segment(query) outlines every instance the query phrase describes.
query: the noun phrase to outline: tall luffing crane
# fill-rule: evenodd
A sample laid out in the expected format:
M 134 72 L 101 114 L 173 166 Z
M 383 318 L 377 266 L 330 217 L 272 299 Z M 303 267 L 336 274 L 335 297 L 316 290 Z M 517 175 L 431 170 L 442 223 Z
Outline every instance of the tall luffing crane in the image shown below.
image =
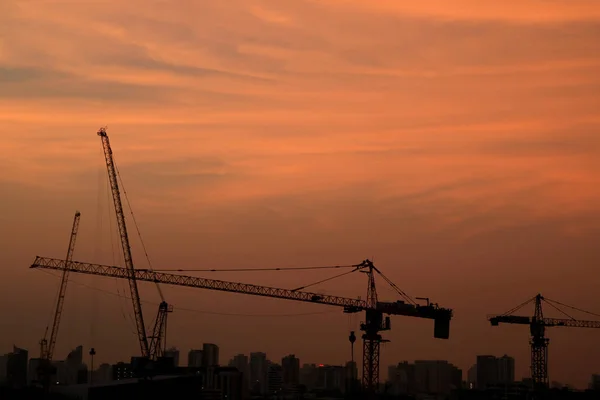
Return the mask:
M 97 135 L 101 138 L 112 195 L 124 260 L 133 306 L 139 343 L 142 357 L 150 360 L 154 360 L 163 355 L 166 345 L 166 334 L 167 314 L 173 311 L 173 307 L 166 302 L 160 287 L 156 285 L 161 298 L 161 302 L 159 306 L 158 312 L 152 332 L 148 341 L 136 279 L 136 271 L 133 262 L 125 217 L 122 204 L 118 181 L 118 173 L 108 135 L 105 127 L 98 129 Z
M 41 359 L 40 369 L 38 372 L 40 380 L 45 387 L 49 386 L 49 381 L 51 370 L 51 361 L 52 361 L 60 324 L 67 286 L 69 273 L 69 269 L 63 269 L 56 303 L 50 336 L 48 339 L 48 326 L 46 328 L 44 336 L 40 342 L 40 361 Z M 72 261 L 78 230 L 80 219 L 80 212 L 76 211 L 74 217 L 65 261 L 67 265 Z
M 548 387 L 549 380 L 548 375 L 548 350 L 549 340 L 545 334 L 546 327 L 600 328 L 600 321 L 578 320 L 572 317 L 564 311 L 560 309 L 560 306 L 565 307 L 599 317 L 600 315 L 558 302 L 544 297 L 540 294 L 537 295 L 516 307 L 503 314 L 487 317 L 492 326 L 497 326 L 501 323 L 529 325 L 530 329 L 531 363 L 531 377 L 534 385 L 534 389 L 543 389 Z M 568 317 L 564 319 L 549 318 L 545 318 L 543 314 L 542 301 Z M 534 313 L 532 317 L 514 315 L 512 314 L 526 305 L 534 302 Z
M 47 339 L 48 327 L 46 329 L 44 337 L 40 342 L 40 358 L 48 361 L 52 361 L 62 313 L 67 287 L 69 273 L 69 269 L 63 269 L 55 309 L 51 331 L 49 339 Z M 65 260 L 68 264 L 72 261 L 78 230 L 80 219 L 80 212 L 76 211 L 73 222 L 67 253 Z
M 426 305 L 420 305 L 413 301 L 382 302 L 377 299 L 375 283 L 375 272 L 379 275 L 407 300 L 411 299 L 378 270 L 369 259 L 355 265 L 338 266 L 334 268 L 351 268 L 350 272 L 359 271 L 367 274 L 369 283 L 367 300 L 347 298 L 302 291 L 304 287 L 295 289 L 286 289 L 218 280 L 139 269 L 133 271 L 125 268 L 80 262 L 72 262 L 68 263 L 63 260 L 37 256 L 31 267 L 58 270 L 67 269 L 71 272 L 126 279 L 133 278 L 137 281 L 143 281 L 244 294 L 342 307 L 345 313 L 365 312 L 365 321 L 359 326 L 363 333 L 363 374 L 362 381 L 364 390 L 372 394 L 376 391 L 379 380 L 379 366 L 380 344 L 384 340 L 379 333 L 391 329 L 389 315 L 400 315 L 434 320 L 434 338 L 449 339 L 449 327 L 453 310 L 441 307 L 428 301 Z M 213 269 L 205 271 L 216 271 Z

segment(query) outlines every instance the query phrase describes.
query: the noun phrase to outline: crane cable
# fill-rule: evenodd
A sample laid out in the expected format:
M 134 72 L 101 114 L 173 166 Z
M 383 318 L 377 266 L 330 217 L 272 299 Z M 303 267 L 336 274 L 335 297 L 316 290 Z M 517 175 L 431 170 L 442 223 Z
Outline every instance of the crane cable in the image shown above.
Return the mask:
M 500 315 L 502 316 L 506 316 L 511 314 L 525 306 L 533 301 L 535 301 L 536 295 L 528 300 L 513 308 L 502 314 Z
M 111 196 L 111 190 L 110 181 L 107 175 L 105 175 L 106 181 L 107 211 L 107 218 L 109 222 L 109 232 L 113 265 L 116 265 L 116 260 L 115 253 L 117 253 L 115 249 L 116 245 L 115 244 L 114 233 L 117 229 L 116 225 L 113 228 L 113 221 L 111 211 L 113 208 L 111 206 L 112 201 Z M 130 311 L 126 311 L 123 307 L 123 303 L 119 300 L 119 306 L 123 319 L 130 324 L 129 327 L 131 333 L 136 335 L 136 325 L 133 316 Z M 121 281 L 115 277 L 115 284 L 119 298 L 124 298 L 124 295 L 120 294 Z M 124 257 L 120 251 L 119 253 L 119 258 Z M 116 220 L 116 210 L 114 215 Z M 124 294 L 125 290 L 126 289 L 122 289 Z
M 403 291 L 392 281 L 388 278 L 380 271 L 376 268 L 374 268 L 377 273 L 395 290 L 398 294 L 410 303 L 414 304 L 412 305 L 417 305 L 416 301 L 414 300 L 407 294 Z
M 598 317 L 600 317 L 600 314 L 584 310 L 580 308 L 561 303 L 555 300 L 547 299 L 549 298 L 544 298 L 544 300 L 548 303 L 552 302 L 557 304 L 561 306 L 570 308 L 576 311 L 577 311 L 591 315 Z M 565 314 L 567 313 L 562 312 Z
M 157 272 L 250 272 L 267 271 L 300 270 L 332 269 L 349 268 L 356 268 L 356 265 L 337 265 L 335 266 L 320 266 L 298 267 L 285 267 L 263 268 L 248 268 L 214 269 L 155 269 L 150 271 Z
M 116 162 L 113 154 L 113 165 L 115 166 L 115 170 L 117 174 L 118 179 L 121 185 L 122 191 L 126 200 L 131 216 L 144 252 L 149 267 L 148 270 L 153 271 L 151 262 L 144 242 L 132 208 L 122 179 Z M 159 293 L 161 301 L 165 301 L 163 293 L 158 282 L 154 282 Z
M 566 316 L 572 320 L 576 320 L 576 319 L 561 309 L 550 302 L 549 301 L 545 301 L 546 304 L 551 306 L 553 308 Z
M 297 291 L 305 289 L 305 288 L 329 281 L 349 274 L 354 272 L 358 270 L 358 267 L 355 267 L 353 270 L 342 273 L 316 282 L 309 284 L 293 289 L 291 290 L 293 291 Z

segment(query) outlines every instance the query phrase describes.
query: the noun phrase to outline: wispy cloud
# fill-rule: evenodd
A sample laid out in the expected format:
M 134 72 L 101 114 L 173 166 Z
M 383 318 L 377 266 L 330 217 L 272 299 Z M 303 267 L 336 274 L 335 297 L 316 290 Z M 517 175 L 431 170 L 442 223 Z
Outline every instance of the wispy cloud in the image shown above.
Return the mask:
M 600 211 L 600 150 L 599 129 L 600 8 L 595 0 L 561 1 L 386 1 L 338 0 L 316 1 L 121 1 L 85 2 L 0 0 L 0 181 L 6 224 L 0 224 L 0 238 L 18 238 L 6 226 L 20 215 L 32 215 L 26 233 L 47 217 L 49 232 L 58 229 L 58 216 L 47 208 L 75 207 L 96 210 L 97 192 L 104 188 L 103 161 L 96 129 L 107 124 L 117 161 L 136 211 L 156 218 L 149 228 L 161 247 L 157 257 L 167 263 L 175 250 L 178 262 L 197 262 L 196 250 L 235 264 L 274 251 L 272 263 L 295 257 L 298 263 L 323 257 L 353 256 L 377 250 L 380 258 L 396 266 L 399 257 L 425 264 L 439 280 L 426 282 L 447 296 L 471 276 L 485 284 L 500 264 L 513 259 L 512 274 L 519 268 L 544 275 L 546 262 L 558 267 L 575 252 L 585 253 L 591 240 L 585 236 Z M 537 248 L 558 247 L 556 259 L 527 252 L 517 243 L 526 233 Z M 391 275 L 421 285 L 420 269 L 392 269 Z M 583 275 L 591 270 L 591 256 L 581 256 L 583 265 L 568 273 Z M 163 234 L 166 228 L 181 230 L 190 241 Z M 450 277 L 449 256 L 463 262 Z M 499 285 L 514 285 L 514 275 L 507 274 Z M 516 291 L 530 290 L 532 282 L 525 279 Z M 453 279 L 454 289 L 443 287 L 444 278 Z M 47 248 L 56 243 L 49 234 Z

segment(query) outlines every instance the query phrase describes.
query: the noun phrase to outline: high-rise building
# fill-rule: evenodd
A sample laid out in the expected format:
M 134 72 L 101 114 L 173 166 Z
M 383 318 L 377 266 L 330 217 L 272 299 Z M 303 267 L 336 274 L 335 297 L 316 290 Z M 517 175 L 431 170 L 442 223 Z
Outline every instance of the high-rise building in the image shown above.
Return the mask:
M 173 361 L 173 366 L 178 367 L 179 365 L 179 359 L 180 351 L 175 347 L 171 347 L 164 352 L 164 357 L 167 358 L 171 358 Z
M 112 366 L 106 363 L 102 363 L 96 370 L 92 372 L 92 381 L 97 384 L 110 382 L 112 379 Z
M 496 357 L 492 355 L 478 355 L 476 365 L 477 389 L 484 389 L 490 386 L 496 385 L 498 381 L 498 365 Z
M 188 367 L 194 368 L 198 368 L 202 366 L 203 358 L 203 351 L 198 349 L 191 349 L 188 353 Z
M 355 361 L 348 361 L 344 368 L 344 377 L 345 385 L 344 383 L 345 392 L 350 393 L 357 393 L 360 386 L 360 383 L 358 379 L 358 370 L 357 365 Z
M 5 378 L 5 382 L 9 387 L 18 388 L 24 387 L 27 385 L 28 351 L 17 347 L 13 345 L 13 351 L 5 355 L 6 365 L 5 369 L 6 373 Z
M 415 365 L 405 361 L 388 368 L 388 379 L 391 387 L 390 392 L 395 395 L 415 394 L 415 388 L 416 384 L 415 377 Z
M 511 384 L 515 382 L 515 359 L 507 355 L 505 355 L 497 359 L 498 369 L 498 383 L 508 385 L 506 384 Z
M 300 364 L 299 359 L 295 357 L 296 356 L 292 354 L 282 358 L 282 365 L 283 380 L 284 388 L 289 389 L 298 387 L 299 382 Z
M 415 368 L 415 381 L 417 393 L 428 393 L 442 395 L 448 395 L 452 389 L 459 389 L 462 385 L 462 371 L 452 364 L 444 360 L 434 360 L 420 361 L 418 360 L 414 362 Z
M 208 343 L 204 343 L 202 351 L 203 355 L 203 362 L 202 367 L 211 367 L 219 365 L 219 348 L 216 344 Z
M 597 391 L 600 391 L 600 374 L 593 374 L 591 377 L 590 383 L 589 385 L 589 389 Z
M 251 393 L 263 395 L 267 394 L 267 387 L 268 365 L 266 354 L 262 352 L 256 352 L 250 354 L 250 374 L 251 388 L 250 386 Z
M 65 360 L 67 363 L 73 366 L 80 366 L 83 362 L 83 346 L 79 345 L 68 354 Z
M 220 396 L 219 398 L 227 400 L 242 400 L 247 397 L 247 388 L 245 387 L 243 375 L 237 368 L 229 367 L 210 367 L 209 370 L 214 370 L 216 376 L 214 382 L 214 387 L 220 390 Z
M 476 387 L 479 389 L 484 389 L 489 386 L 500 385 L 508 385 L 515 382 L 515 359 L 506 355 L 500 358 L 490 355 L 481 355 L 477 356 L 476 373 Z
M 343 392 L 345 388 L 345 382 L 344 378 L 345 372 L 344 367 L 340 366 L 326 365 L 320 364 L 317 368 L 317 378 L 316 387 L 320 389 L 332 391 L 338 391 Z
M 247 356 L 243 354 L 239 354 L 230 359 L 229 366 L 237 369 L 242 375 L 243 381 L 245 384 L 245 388 L 248 389 L 250 388 L 250 374 L 249 361 Z
M 318 377 L 318 373 L 316 364 L 304 364 L 300 370 L 300 384 L 303 385 L 310 390 L 315 388 L 317 383 Z
M 268 391 L 269 395 L 274 396 L 282 395 L 281 394 L 283 390 L 283 369 L 281 365 L 273 363 L 271 363 L 268 368 Z
M 68 354 L 64 362 L 57 364 L 57 380 L 62 385 L 69 385 L 87 382 L 87 367 L 83 363 L 83 346 L 79 345 Z
M 118 362 L 118 363 L 111 366 L 112 376 L 112 380 L 121 380 L 130 379 L 134 377 L 133 369 L 131 364 L 126 363 L 122 362 Z

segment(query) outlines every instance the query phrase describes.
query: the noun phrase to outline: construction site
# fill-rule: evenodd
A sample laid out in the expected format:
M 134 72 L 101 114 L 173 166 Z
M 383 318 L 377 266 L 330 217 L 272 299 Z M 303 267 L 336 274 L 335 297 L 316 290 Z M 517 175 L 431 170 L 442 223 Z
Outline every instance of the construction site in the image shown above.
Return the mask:
M 350 331 L 347 339 L 350 344 L 349 364 L 358 370 L 346 374 L 343 398 L 372 399 L 378 398 L 467 399 L 522 399 L 600 398 L 600 391 L 566 392 L 551 389 L 548 370 L 549 342 L 546 329 L 551 327 L 600 328 L 600 318 L 588 320 L 575 319 L 566 310 L 583 312 L 595 317 L 599 315 L 546 298 L 540 294 L 500 315 L 488 315 L 489 324 L 494 327 L 504 324 L 527 325 L 531 353 L 529 382 L 520 386 L 482 387 L 465 387 L 465 380 L 459 377 L 451 393 L 410 395 L 406 393 L 394 395 L 382 385 L 380 360 L 386 332 L 392 330 L 392 315 L 432 320 L 431 340 L 442 340 L 452 347 L 451 324 L 455 311 L 448 305 L 441 306 L 428 297 L 412 298 L 393 282 L 368 258 L 351 265 L 275 268 L 271 270 L 293 270 L 300 271 L 304 269 L 343 270 L 341 274 L 325 278 L 316 284 L 351 274 L 363 276 L 366 291 L 355 298 L 340 297 L 305 290 L 312 284 L 290 289 L 211 279 L 166 271 L 187 272 L 176 265 L 169 265 L 167 269 L 136 268 L 132 255 L 126 212 L 121 196 L 122 181 L 115 162 L 107 130 L 103 127 L 96 132 L 101 141 L 116 219 L 124 266 L 98 264 L 74 259 L 76 241 L 82 214 L 78 210 L 74 215 L 65 259 L 36 256 L 30 268 L 59 271 L 61 278 L 51 326 L 47 327 L 40 342 L 39 358 L 35 360 L 35 378 L 32 385 L 49 399 L 53 395 L 67 395 L 70 391 L 57 383 L 57 371 L 54 363 L 56 343 L 59 339 L 60 325 L 70 274 L 82 274 L 113 278 L 127 282 L 135 323 L 139 352 L 128 365 L 128 376 L 117 385 L 94 384 L 87 376 L 71 395 L 81 399 L 128 398 L 156 394 L 169 396 L 174 399 L 195 398 L 238 400 L 252 396 L 248 391 L 232 389 L 231 379 L 250 379 L 243 376 L 245 371 L 211 368 L 179 368 L 168 353 L 167 334 L 170 315 L 178 310 L 164 296 L 161 286 L 168 285 L 307 303 L 336 307 L 343 313 L 361 315 L 361 321 L 357 331 Z M 143 311 L 138 286 L 139 282 L 149 282 L 155 286 L 161 299 L 152 324 L 148 324 Z M 251 397 L 285 398 L 296 399 L 306 397 L 297 391 L 286 393 L 277 391 Z M 396 295 L 395 299 L 380 299 L 377 287 L 382 284 L 387 285 Z M 563 314 L 565 318 L 549 318 L 544 315 L 543 304 Z M 87 349 L 91 360 L 90 371 L 94 370 L 94 356 L 99 349 Z M 534 309 L 527 315 L 515 314 L 528 305 Z M 358 339 L 361 343 L 355 353 L 355 343 Z M 241 267 L 238 271 L 252 271 Z M 139 231 L 133 216 L 134 227 Z

